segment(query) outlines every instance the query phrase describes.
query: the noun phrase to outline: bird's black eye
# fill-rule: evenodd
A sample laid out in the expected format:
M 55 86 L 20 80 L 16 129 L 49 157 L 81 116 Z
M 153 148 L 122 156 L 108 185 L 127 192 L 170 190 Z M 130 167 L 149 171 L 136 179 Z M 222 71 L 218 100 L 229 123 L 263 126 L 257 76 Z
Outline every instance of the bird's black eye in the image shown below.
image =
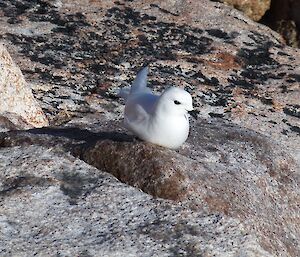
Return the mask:
M 174 104 L 178 105 L 181 104 L 179 101 L 175 100 L 174 99 Z

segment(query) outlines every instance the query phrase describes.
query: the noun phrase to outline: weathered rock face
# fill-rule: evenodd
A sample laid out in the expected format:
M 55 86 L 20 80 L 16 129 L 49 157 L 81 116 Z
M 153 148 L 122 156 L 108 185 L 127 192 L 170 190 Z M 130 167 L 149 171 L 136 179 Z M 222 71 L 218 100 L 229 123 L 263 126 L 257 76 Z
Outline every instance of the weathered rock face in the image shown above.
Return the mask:
M 37 103 L 34 98 L 32 94 L 31 90 L 26 83 L 24 78 L 19 68 L 15 64 L 11 58 L 8 52 L 4 46 L 0 44 L 0 113 L 2 117 L 1 122 L 2 126 L 0 127 L 11 128 L 11 124 L 15 124 L 16 128 L 23 129 L 33 127 L 40 127 L 48 125 L 48 122 L 42 110 Z M 8 122 L 12 123 L 7 127 Z M 3 121 L 7 118 L 7 122 Z
M 300 6 L 300 2 L 296 0 L 272 0 L 271 4 L 270 9 L 263 18 L 262 22 L 278 32 L 284 37 L 288 45 L 295 47 L 300 47 L 300 18 L 299 14 Z
M 268 138 L 248 130 L 243 129 L 221 122 L 212 122 L 202 121 L 195 124 L 188 142 L 178 153 L 148 144 L 127 142 L 122 143 L 105 140 L 99 142 L 83 152 L 81 158 L 92 165 L 111 173 L 124 182 L 137 187 L 154 196 L 179 201 L 186 201 L 194 208 L 207 209 L 211 212 L 215 211 L 241 219 L 248 229 L 259 237 L 261 245 L 277 256 L 290 254 L 292 256 L 300 255 L 299 235 L 300 227 L 298 222 L 300 195 L 298 191 L 299 183 L 299 169 L 294 160 Z M 284 236 L 281 232 L 286 229 Z
M 52 124 L 59 124 L 91 112 L 108 112 L 111 118 L 119 118 L 122 112 L 121 105 L 112 97 L 115 89 L 121 85 L 120 79 L 129 82 L 143 63 L 151 61 L 150 84 L 158 92 L 168 85 L 183 86 L 193 94 L 195 103 L 202 117 L 219 116 L 272 137 L 290 148 L 292 153 L 300 158 L 299 121 L 297 114 L 299 112 L 300 52 L 284 45 L 279 35 L 268 28 L 258 24 L 245 17 L 239 12 L 222 4 L 209 1 L 154 1 L 150 3 L 141 1 L 128 2 L 94 1 L 78 1 L 67 1 L 53 2 L 41 1 L 31 2 L 23 1 L 23 5 L 11 1 L 4 4 L 3 11 L 5 15 L 1 20 L 0 35 L 13 54 L 28 80 L 33 83 L 32 88 Z
M 262 22 L 260 23 L 265 24 L 282 35 L 288 45 L 294 47 L 300 47 L 300 17 L 299 19 L 300 2 L 297 0 L 231 0 L 219 0 L 219 1 L 227 4 L 241 11 L 250 18 L 255 21 Z
M 0 148 L 0 206 L 0 225 L 1 231 L 0 250 L 1 256 L 142 256 L 174 256 L 179 254 L 183 256 L 223 256 L 272 257 L 257 244 L 256 238 L 246 233 L 238 220 L 229 218 L 221 214 L 208 214 L 202 211 L 190 210 L 186 205 L 175 205 L 169 202 L 153 198 L 139 191 L 120 182 L 108 174 L 100 171 L 67 154 L 61 152 L 57 149 L 34 146 Z
M 0 240 L 2 255 L 24 256 L 24 248 L 30 255 L 95 256 L 283 256 L 289 257 L 300 256 L 299 200 L 300 128 L 299 112 L 300 54 L 298 50 L 287 47 L 277 33 L 244 17 L 241 13 L 223 4 L 213 1 L 61 1 L 21 0 L 1 2 L 0 35 L 31 85 L 35 96 L 55 127 L 2 133 L 0 137 L 0 165 L 1 199 L 3 220 L 0 224 L 5 232 Z M 186 89 L 193 95 L 195 106 L 199 111 L 199 122 L 193 123 L 188 141 L 179 151 L 172 151 L 138 141 L 123 128 L 119 120 L 122 116 L 123 102 L 115 97 L 114 91 L 125 81 L 130 83 L 140 66 L 150 61 L 149 85 L 157 92 L 172 84 Z M 4 117 L 3 121 L 9 129 L 22 128 L 22 120 L 14 124 Z M 122 182 L 115 179 L 103 171 L 110 172 Z
M 250 18 L 255 21 L 259 21 L 270 7 L 271 1 L 272 0 L 245 0 L 221 0 L 221 2 L 228 4 L 241 11 Z
M 258 238 L 259 245 L 268 252 L 278 256 L 296 256 L 300 254 L 299 237 L 299 207 L 300 195 L 298 191 L 299 184 L 299 166 L 279 145 L 261 134 L 219 121 L 208 122 L 204 120 L 193 124 L 192 132 L 188 141 L 180 150 L 174 151 L 135 140 L 120 128 L 120 124 L 107 121 L 102 117 L 102 122 L 94 124 L 95 120 L 74 120 L 75 127 L 30 130 L 26 132 L 15 132 L 3 134 L 1 144 L 4 148 L 21 145 L 25 146 L 33 144 L 51 147 L 60 145 L 64 149 L 88 163 L 115 176 L 122 182 L 141 189 L 146 193 L 156 197 L 175 201 L 178 205 L 184 203 L 186 208 L 207 213 L 218 213 L 241 221 L 245 232 Z M 92 130 L 81 130 L 80 127 Z

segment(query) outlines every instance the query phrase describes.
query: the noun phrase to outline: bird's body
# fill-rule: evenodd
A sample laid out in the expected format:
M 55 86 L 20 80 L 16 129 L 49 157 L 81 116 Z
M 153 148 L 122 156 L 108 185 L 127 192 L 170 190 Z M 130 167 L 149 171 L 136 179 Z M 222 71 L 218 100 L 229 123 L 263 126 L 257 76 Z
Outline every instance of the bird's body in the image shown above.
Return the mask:
M 154 95 L 147 86 L 147 76 L 148 70 L 147 67 L 139 72 L 129 91 L 122 97 L 126 98 L 124 117 L 126 127 L 141 139 L 148 142 L 169 148 L 175 149 L 182 145 L 187 139 L 189 132 L 189 128 L 188 111 L 193 111 L 192 99 L 189 93 L 182 89 L 173 87 L 169 88 L 160 95 Z

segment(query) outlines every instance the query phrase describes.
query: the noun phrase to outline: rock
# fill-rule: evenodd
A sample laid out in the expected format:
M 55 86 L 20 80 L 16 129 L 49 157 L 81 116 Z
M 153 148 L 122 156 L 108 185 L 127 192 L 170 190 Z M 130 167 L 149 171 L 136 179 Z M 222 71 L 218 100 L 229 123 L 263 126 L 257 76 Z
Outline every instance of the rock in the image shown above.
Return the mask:
M 36 251 L 37 255 L 90 256 L 175 256 L 299 256 L 299 201 L 300 125 L 299 114 L 300 51 L 286 46 L 280 35 L 266 27 L 251 20 L 240 12 L 215 1 L 87 1 L 28 1 L 20 0 L 1 3 L 0 36 L 24 74 L 53 127 L 0 133 L 0 142 L 3 159 L 0 166 L 4 193 L 2 202 L 5 209 L 4 227 L 6 232 L 3 241 L 3 254 L 23 256 L 20 249 L 28 249 L 29 255 Z M 130 83 L 141 66 L 150 62 L 149 86 L 159 93 L 169 85 L 185 88 L 193 95 L 195 108 L 199 111 L 199 122 L 193 124 L 189 141 L 177 152 L 153 146 L 137 141 L 121 125 L 124 103 L 114 94 L 122 84 Z M 119 182 L 103 172 L 110 172 L 119 178 Z M 215 217 L 209 224 L 201 217 Z M 3 119 L 6 127 L 15 126 Z M 217 214 L 221 217 L 221 222 L 214 221 Z M 27 172 L 24 179 L 20 173 Z
M 10 112 L 5 112 L 0 115 L 0 130 L 1 132 L 13 130 L 29 129 L 33 127 L 33 126 L 20 116 L 18 114 Z
M 0 124 L 1 124 L 0 128 L 0 132 L 2 132 L 16 129 L 17 128 L 15 124 L 14 123 L 10 121 L 10 119 L 4 116 L 0 116 Z M 28 123 L 25 123 L 25 127 L 27 124 Z
M 8 52 L 4 46 L 0 44 L 0 114 L 6 118 L 1 118 L 0 125 L 6 127 L 5 122 L 13 123 L 17 127 L 25 129 L 32 127 L 40 127 L 48 125 L 48 122 L 42 110 L 37 103 L 34 98 L 30 89 L 26 83 L 24 78 L 20 70 L 13 61 Z M 4 123 L 1 122 L 7 119 Z M 7 126 L 10 127 L 11 125 Z
M 146 62 L 151 62 L 149 80 L 150 85 L 157 91 L 161 91 L 168 85 L 185 87 L 194 97 L 194 102 L 202 117 L 206 118 L 217 115 L 240 125 L 272 137 L 280 143 L 289 147 L 291 153 L 300 161 L 300 141 L 297 131 L 300 126 L 299 119 L 284 112 L 285 108 L 299 104 L 300 52 L 285 45 L 280 35 L 266 27 L 254 22 L 237 11 L 223 4 L 210 1 L 166 1 L 149 4 L 143 1 L 126 2 L 96 1 L 76 1 L 72 3 L 61 1 L 61 5 L 53 5 L 53 1 L 44 1 L 36 6 L 34 2 L 30 3 L 23 1 L 27 9 L 13 2 L 6 2 L 3 11 L 7 17 L 16 19 L 16 24 L 0 21 L 2 38 L 20 66 L 27 80 L 32 82 L 34 93 L 53 125 L 63 124 L 77 117 L 92 113 L 105 113 L 112 119 L 119 119 L 122 114 L 122 103 L 116 100 L 113 92 L 123 84 L 119 81 L 131 82 L 137 71 Z
M 300 18 L 299 16 L 300 2 L 296 0 L 283 1 L 277 0 L 272 0 L 271 4 L 270 9 L 263 18 L 262 22 L 281 34 L 286 41 L 288 45 L 295 47 L 300 47 Z
M 258 0 L 221 0 L 219 1 L 225 3 L 231 6 L 242 12 L 250 18 L 255 21 L 257 21 L 268 26 L 282 35 L 288 45 L 294 47 L 300 47 L 300 34 L 299 30 L 300 26 L 300 19 L 298 13 L 300 6 L 300 2 L 296 0 L 266 0 L 262 1 Z
M 194 209 L 204 209 L 210 212 L 220 212 L 225 215 L 239 219 L 245 224 L 249 233 L 253 233 L 258 236 L 260 244 L 267 250 L 277 256 L 298 256 L 300 252 L 299 238 L 300 228 L 297 219 L 299 212 L 300 195 L 298 188 L 300 184 L 299 175 L 300 168 L 291 157 L 278 145 L 268 138 L 252 131 L 247 130 L 222 122 L 208 122 L 204 120 L 194 125 L 188 143 L 178 153 L 146 143 L 116 142 L 109 140 L 100 141 L 86 150 L 84 147 L 80 158 L 94 166 L 109 172 L 125 183 L 135 186 L 156 197 L 186 202 Z
M 241 11 L 246 15 L 255 21 L 259 21 L 270 7 L 271 1 L 272 0 L 262 0 L 264 1 L 258 0 L 221 0 L 221 2 L 228 4 Z
M 116 177 L 122 182 L 133 186 L 152 196 L 173 201 L 180 205 L 184 204 L 185 208 L 208 213 L 218 213 L 224 216 L 239 220 L 243 224 L 245 233 L 255 236 L 259 245 L 266 251 L 275 256 L 298 256 L 300 251 L 299 242 L 300 229 L 297 220 L 299 209 L 300 194 L 297 190 L 299 186 L 299 167 L 293 158 L 280 146 L 269 138 L 258 133 L 218 120 L 208 122 L 203 120 L 193 124 L 192 132 L 188 141 L 180 150 L 175 151 L 138 141 L 125 133 L 118 123 L 105 120 L 102 115 L 101 123 L 93 124 L 93 118 L 75 121 L 76 127 L 34 129 L 26 132 L 15 131 L 3 134 L 0 144 L 5 149 L 14 146 L 40 145 L 50 147 L 56 147 L 61 146 L 61 151 L 69 152 L 95 167 L 110 173 Z M 80 126 L 86 128 L 90 130 L 81 130 Z
M 209 214 L 199 210 L 191 210 L 183 204 L 177 205 L 171 202 L 154 198 L 122 183 L 107 173 L 100 171 L 69 155 L 61 152 L 58 148 L 47 148 L 39 146 L 0 148 L 0 197 L 1 201 L 0 222 L 1 233 L 0 248 L 1 256 L 142 256 L 173 256 L 179 254 L 183 256 L 226 256 L 269 257 L 273 256 L 258 246 L 255 236 L 247 234 L 239 221 L 217 213 Z

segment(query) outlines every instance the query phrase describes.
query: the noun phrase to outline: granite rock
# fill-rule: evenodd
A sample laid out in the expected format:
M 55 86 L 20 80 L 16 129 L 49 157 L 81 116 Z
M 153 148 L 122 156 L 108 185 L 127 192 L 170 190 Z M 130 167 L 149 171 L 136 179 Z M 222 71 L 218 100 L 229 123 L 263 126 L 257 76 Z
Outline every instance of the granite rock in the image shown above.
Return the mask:
M 130 82 L 143 64 L 150 62 L 149 85 L 156 91 L 160 91 L 169 85 L 184 87 L 193 95 L 196 108 L 204 118 L 215 116 L 230 120 L 235 123 L 272 137 L 289 148 L 291 153 L 300 161 L 299 118 L 292 114 L 299 109 L 300 50 L 286 46 L 281 36 L 270 29 L 251 20 L 232 8 L 214 1 L 154 1 L 150 3 L 146 1 L 59 1 L 29 1 L 22 0 L 3 2 L 2 9 L 3 15 L 0 19 L 0 39 L 9 49 L 31 86 L 35 96 L 39 101 L 51 124 L 57 125 L 91 113 L 106 113 L 112 119 L 119 119 L 122 114 L 122 102 L 116 100 L 114 92 L 123 84 L 119 81 Z
M 148 195 L 122 183 L 107 173 L 101 171 L 55 148 L 36 146 L 20 146 L 22 147 L 0 148 L 0 226 L 1 230 L 0 253 L 2 257 L 15 256 L 108 256 L 225 256 L 270 257 L 273 256 L 260 247 L 255 236 L 246 233 L 241 223 L 236 219 L 229 218 L 219 213 L 207 213 L 190 209 L 183 204 L 177 205 L 169 201 L 155 199 Z
M 84 148 L 80 156 L 85 161 L 100 169 L 106 170 L 122 181 L 136 187 L 153 196 L 183 202 L 188 202 L 192 209 L 204 209 L 210 212 L 219 212 L 242 221 L 248 231 L 258 236 L 261 245 L 276 256 L 298 256 L 300 252 L 300 228 L 298 224 L 300 195 L 298 190 L 300 183 L 299 175 L 300 168 L 292 157 L 280 146 L 269 138 L 249 130 L 243 129 L 237 126 L 218 121 L 208 121 L 203 120 L 194 124 L 189 140 L 180 150 L 176 152 L 149 144 L 136 141 L 134 143 L 126 141 L 122 142 L 107 139 L 101 140 L 87 148 Z
M 255 21 L 259 21 L 264 15 L 269 8 L 270 8 L 271 0 L 262 0 L 264 1 L 258 0 L 221 0 L 221 2 L 228 4 L 241 11 L 246 15 Z
M 3 212 L 3 254 L 24 256 L 21 251 L 25 248 L 28 254 L 75 256 L 200 256 L 299 256 L 299 204 L 300 124 L 299 115 L 300 51 L 285 45 L 280 35 L 270 29 L 247 18 L 242 13 L 216 1 L 143 1 L 37 0 L 31 1 L 20 0 L 0 2 L 0 39 L 7 47 L 21 70 L 50 121 L 52 127 L 0 133 L 2 194 Z M 180 86 L 193 95 L 195 107 L 199 112 L 199 121 L 192 123 L 191 134 L 186 144 L 178 151 L 172 151 L 138 141 L 123 128 L 121 120 L 124 102 L 116 97 L 115 93 L 122 84 L 130 83 L 142 65 L 150 62 L 149 86 L 158 93 L 170 85 Z M 16 126 L 3 118 L 3 122 L 10 130 Z M 215 218 L 207 223 L 203 217 Z M 222 219 L 217 223 L 216 215 Z M 187 227 L 181 223 L 193 224 Z
M 36 101 L 21 72 L 19 68 L 13 61 L 7 50 L 4 46 L 0 44 L 0 113 L 3 118 L 1 119 L 0 124 L 2 128 L 4 124 L 4 129 L 6 128 L 6 124 L 4 120 L 6 119 L 20 128 L 40 127 L 48 125 L 48 122 L 42 110 Z M 10 128 L 10 124 L 7 128 Z
M 299 16 L 300 2 L 296 0 L 283 0 L 285 1 L 277 0 L 272 0 L 271 4 L 270 9 L 263 18 L 262 22 L 281 34 L 286 41 L 288 45 L 295 47 L 300 47 L 300 18 Z
M 99 117 L 101 122 L 93 117 L 74 120 L 64 127 L 35 129 L 24 132 L 20 131 L 2 133 L 0 144 L 5 150 L 11 147 L 37 145 L 45 147 L 60 147 L 62 152 L 67 152 L 99 169 L 110 173 L 124 183 L 133 186 L 154 197 L 173 201 L 180 205 L 184 204 L 188 209 L 210 213 L 218 213 L 230 218 L 239 220 L 244 226 L 244 231 L 251 235 L 255 235 L 258 244 L 266 251 L 275 256 L 296 256 L 300 253 L 299 238 L 299 225 L 298 221 L 300 195 L 298 189 L 300 182 L 299 167 L 296 161 L 279 145 L 270 138 L 258 133 L 218 119 L 212 121 L 202 120 L 193 123 L 191 134 L 186 144 L 180 149 L 176 151 L 170 150 L 147 143 L 142 142 L 127 134 L 120 123 L 107 120 L 104 115 Z

